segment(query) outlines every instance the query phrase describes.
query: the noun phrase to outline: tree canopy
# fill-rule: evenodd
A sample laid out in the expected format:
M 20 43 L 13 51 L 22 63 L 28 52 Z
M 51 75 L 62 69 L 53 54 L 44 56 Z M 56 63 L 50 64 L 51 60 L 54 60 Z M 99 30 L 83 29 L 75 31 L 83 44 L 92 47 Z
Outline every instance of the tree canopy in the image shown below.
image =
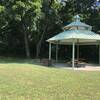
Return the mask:
M 0 55 L 3 56 L 13 56 L 24 57 L 26 56 L 27 58 L 34 57 L 38 57 L 43 56 L 47 57 L 48 52 L 46 52 L 44 56 L 43 52 L 46 51 L 48 51 L 48 45 L 45 41 L 45 40 L 54 35 L 62 31 L 62 27 L 70 22 L 71 22 L 72 17 L 77 14 L 78 14 L 82 17 L 81 21 L 82 20 L 89 24 L 93 26 L 93 30 L 99 34 L 100 34 L 100 2 L 97 0 L 52 0 L 1 0 L 0 3 Z

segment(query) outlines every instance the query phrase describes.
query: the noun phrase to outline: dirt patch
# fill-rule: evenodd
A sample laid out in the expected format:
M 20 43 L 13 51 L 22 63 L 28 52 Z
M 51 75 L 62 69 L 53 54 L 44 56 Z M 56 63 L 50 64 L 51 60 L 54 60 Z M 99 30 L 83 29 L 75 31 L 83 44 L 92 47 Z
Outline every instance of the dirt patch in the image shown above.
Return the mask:
M 79 70 L 88 71 L 100 71 L 100 65 L 99 67 L 95 66 L 96 67 L 92 66 L 87 66 L 83 68 L 75 68 L 75 70 Z

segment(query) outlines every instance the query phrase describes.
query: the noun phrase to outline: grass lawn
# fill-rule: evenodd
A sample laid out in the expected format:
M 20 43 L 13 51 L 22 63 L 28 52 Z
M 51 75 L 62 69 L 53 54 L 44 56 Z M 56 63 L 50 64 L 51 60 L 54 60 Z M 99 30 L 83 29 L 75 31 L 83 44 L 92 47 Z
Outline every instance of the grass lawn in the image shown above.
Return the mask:
M 65 69 L 49 68 L 43 67 L 36 65 L 32 64 L 20 63 L 0 63 L 0 100 L 100 100 L 100 72 L 94 72 L 78 71 Z

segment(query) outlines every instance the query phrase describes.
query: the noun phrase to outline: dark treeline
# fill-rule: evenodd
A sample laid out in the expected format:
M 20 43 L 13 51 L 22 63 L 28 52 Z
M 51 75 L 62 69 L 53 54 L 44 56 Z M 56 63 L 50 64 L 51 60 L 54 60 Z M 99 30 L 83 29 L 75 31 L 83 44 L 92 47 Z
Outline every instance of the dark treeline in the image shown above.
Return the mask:
M 93 31 L 94 31 L 99 34 L 100 32 L 100 2 L 95 0 L 0 0 L 0 56 L 6 56 L 21 57 L 25 57 L 30 58 L 30 57 L 34 58 L 37 57 L 37 58 L 42 57 L 48 57 L 48 43 L 46 43 L 46 39 L 47 39 L 62 31 L 62 27 L 67 24 L 71 22 L 74 15 L 78 14 L 80 15 L 82 19 L 81 20 L 92 26 L 93 26 Z M 92 56 L 90 57 L 96 57 L 92 54 L 94 54 L 98 55 L 97 50 L 98 46 L 89 46 L 90 47 L 85 46 L 80 48 L 82 52 L 83 56 L 90 55 Z M 65 48 L 59 51 L 63 54 L 58 56 L 64 57 L 63 56 L 66 50 L 66 48 L 62 47 Z M 89 52 L 88 49 L 91 50 L 92 53 L 88 53 Z M 85 50 L 87 50 L 87 54 L 86 54 Z M 70 52 L 70 47 L 68 47 L 69 49 Z M 61 46 L 60 50 L 62 48 Z

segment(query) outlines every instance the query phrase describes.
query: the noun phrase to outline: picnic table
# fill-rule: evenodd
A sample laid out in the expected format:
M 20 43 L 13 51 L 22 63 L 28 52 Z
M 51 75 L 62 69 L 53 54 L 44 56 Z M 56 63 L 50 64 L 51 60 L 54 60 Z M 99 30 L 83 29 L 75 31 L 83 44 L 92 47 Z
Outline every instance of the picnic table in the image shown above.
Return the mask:
M 81 58 L 79 59 L 75 59 L 74 62 L 75 66 L 78 67 L 84 67 L 86 62 L 87 62 L 86 59 Z M 72 61 L 69 61 L 68 64 L 72 65 Z

